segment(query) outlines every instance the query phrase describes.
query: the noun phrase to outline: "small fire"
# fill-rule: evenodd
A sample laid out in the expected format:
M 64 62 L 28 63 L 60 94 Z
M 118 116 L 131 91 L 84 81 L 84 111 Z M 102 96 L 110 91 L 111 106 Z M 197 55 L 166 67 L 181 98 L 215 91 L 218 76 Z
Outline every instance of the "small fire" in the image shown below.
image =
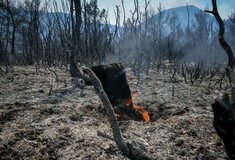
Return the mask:
M 119 114 L 115 114 L 116 117 L 120 117 L 120 115 Z
M 134 99 L 136 96 L 136 94 L 134 94 L 132 99 L 124 100 L 125 103 L 127 107 L 129 107 L 132 101 L 133 106 L 137 111 L 143 115 L 143 119 L 147 122 L 149 122 L 150 118 L 147 111 L 144 110 L 144 107 L 138 106 L 134 104 Z

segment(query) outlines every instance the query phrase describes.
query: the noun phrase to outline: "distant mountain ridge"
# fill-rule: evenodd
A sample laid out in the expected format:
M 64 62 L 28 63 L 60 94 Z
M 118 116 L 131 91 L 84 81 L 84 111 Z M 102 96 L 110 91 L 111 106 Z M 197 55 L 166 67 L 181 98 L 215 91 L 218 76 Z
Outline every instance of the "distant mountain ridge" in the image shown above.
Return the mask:
M 216 28 L 216 25 L 214 17 L 207 13 L 206 13 L 197 7 L 192 5 L 187 6 L 182 6 L 174 8 L 163 10 L 161 14 L 162 14 L 162 21 L 164 24 L 164 28 L 166 28 L 168 27 L 169 19 L 175 14 L 179 22 L 181 29 L 185 30 L 187 28 L 188 24 L 188 18 L 189 20 L 189 27 L 192 29 L 197 23 L 196 19 L 195 14 L 201 14 L 205 16 L 207 21 L 209 22 L 209 21 L 214 23 L 214 27 Z M 158 13 L 152 17 L 156 21 L 158 21 L 160 16 L 160 13 Z M 189 16 L 188 14 L 189 12 Z M 144 21 L 143 23 L 145 23 Z
M 193 29 L 193 27 L 197 26 L 197 21 L 195 15 L 196 14 L 201 14 L 205 16 L 207 21 L 208 22 L 212 22 L 213 24 L 213 30 L 217 32 L 219 27 L 216 20 L 213 15 L 210 14 L 205 12 L 197 7 L 189 4 L 188 9 L 187 6 L 182 6 L 174 8 L 167 9 L 162 11 L 162 21 L 165 29 L 167 29 L 169 27 L 167 23 L 167 20 L 169 20 L 169 16 L 168 15 L 172 16 L 175 13 L 177 15 L 181 29 L 186 30 L 186 29 L 188 25 L 188 16 L 189 16 L 189 24 L 190 29 Z M 226 29 L 227 30 L 228 30 L 231 23 L 229 19 L 225 19 L 224 21 Z M 156 13 L 152 18 L 154 18 L 154 19 L 157 23 L 160 16 L 160 13 Z M 146 22 L 142 22 L 141 26 L 142 25 L 144 26 Z M 189 14 L 190 15 L 188 15 L 188 10 L 189 11 Z
M 178 17 L 181 28 L 181 29 L 185 30 L 187 28 L 188 22 L 188 15 L 187 6 L 179 6 L 181 7 L 177 7 L 168 9 L 162 11 L 163 17 L 162 22 L 164 23 L 164 27 L 167 28 L 168 26 L 167 21 L 167 17 L 168 15 L 172 15 L 175 13 L 177 16 Z M 195 15 L 196 14 L 200 13 L 206 16 L 207 21 L 213 22 L 213 28 L 216 30 L 218 30 L 218 25 L 214 17 L 210 14 L 206 13 L 202 10 L 197 7 L 192 5 L 188 5 L 189 15 L 189 24 L 190 28 L 191 28 L 195 27 L 193 25 L 197 24 L 196 20 Z M 49 15 L 50 18 L 57 17 L 65 21 L 65 19 L 64 13 L 68 18 L 69 14 L 69 13 L 56 12 L 50 12 Z M 47 12 L 40 11 L 41 18 L 40 21 L 42 21 L 43 24 L 45 24 L 47 20 L 43 18 L 46 16 Z M 229 19 L 224 20 L 224 21 L 226 28 L 226 30 L 230 28 L 228 27 L 232 24 Z M 108 24 L 108 25 L 110 28 L 110 32 L 114 32 L 115 28 L 116 27 L 112 24 Z M 156 21 L 157 21 L 160 15 L 159 12 L 152 17 Z M 145 21 L 140 24 L 144 26 L 145 22 Z M 106 25 L 105 24 L 101 24 L 102 28 Z M 84 25 L 84 23 L 83 22 L 82 25 L 82 29 Z M 16 8 L 15 8 L 13 9 L 20 10 Z

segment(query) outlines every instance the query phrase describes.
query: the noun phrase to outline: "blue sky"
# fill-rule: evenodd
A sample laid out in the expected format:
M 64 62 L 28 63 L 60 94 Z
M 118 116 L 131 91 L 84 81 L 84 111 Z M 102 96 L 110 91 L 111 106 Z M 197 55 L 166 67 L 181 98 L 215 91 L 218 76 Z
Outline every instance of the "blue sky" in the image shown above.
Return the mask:
M 151 0 L 150 5 L 151 8 L 155 10 L 156 10 L 159 5 L 160 2 L 162 6 L 162 8 L 167 9 L 182 6 L 186 5 L 187 2 L 188 4 L 189 5 L 194 5 L 199 8 L 204 10 L 207 5 L 210 8 L 208 9 L 212 9 L 212 4 L 211 0 Z M 218 9 L 220 14 L 223 19 L 227 19 L 228 17 L 235 8 L 235 0 L 217 0 Z M 113 24 L 114 22 L 115 24 L 115 17 L 114 10 L 117 8 L 114 6 L 118 5 L 122 5 L 121 4 L 121 0 L 98 0 L 98 7 L 100 8 L 109 9 L 110 22 Z M 133 0 L 124 0 L 126 11 L 127 16 L 129 16 L 131 15 L 130 10 L 133 10 L 134 8 L 134 4 Z M 139 0 L 140 9 L 143 10 L 144 10 L 144 6 L 145 0 Z M 120 6 L 120 9 L 123 14 L 121 6 Z
M 151 0 L 150 6 L 153 10 L 157 11 L 157 7 L 159 6 L 159 3 L 161 3 L 162 8 L 167 9 L 181 6 L 185 6 L 187 2 L 189 6 L 190 5 L 193 5 L 203 10 L 207 5 L 211 10 L 212 8 L 212 4 L 211 0 Z M 121 5 L 121 0 L 97 0 L 98 2 L 98 7 L 101 9 L 108 9 L 109 11 L 109 17 L 111 24 L 115 24 L 115 17 L 114 10 L 116 10 L 116 5 L 117 5 Z M 223 19 L 227 19 L 230 14 L 231 16 L 232 11 L 234 11 L 235 7 L 235 0 L 217 0 L 218 9 L 220 14 Z M 131 15 L 130 10 L 134 10 L 134 0 L 124 0 L 125 7 L 126 9 L 126 13 L 127 17 L 131 17 Z M 144 6 L 145 0 L 139 0 L 140 9 L 143 11 L 144 10 Z M 122 7 L 120 6 L 121 16 L 123 18 L 123 14 Z M 57 1 L 59 5 L 61 1 L 62 0 L 54 0 Z M 43 4 L 45 0 L 41 0 Z M 20 2 L 25 1 L 23 0 L 19 0 Z M 88 0 L 86 1 L 91 1 L 89 0 Z M 122 18 L 121 21 L 122 23 Z

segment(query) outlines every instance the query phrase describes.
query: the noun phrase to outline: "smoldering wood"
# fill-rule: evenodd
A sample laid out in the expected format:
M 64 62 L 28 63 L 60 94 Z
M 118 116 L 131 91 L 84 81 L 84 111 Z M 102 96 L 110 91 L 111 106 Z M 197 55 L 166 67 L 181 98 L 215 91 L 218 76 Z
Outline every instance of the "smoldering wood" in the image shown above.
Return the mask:
M 95 66 L 91 68 L 93 72 L 94 72 L 101 82 L 104 89 L 111 103 L 114 108 L 115 113 L 120 115 L 121 119 L 127 120 L 131 119 L 133 120 L 140 121 L 144 118 L 143 117 L 133 106 L 131 93 L 126 77 L 126 75 L 124 67 L 119 63 L 114 63 L 112 64 Z M 127 107 L 124 101 L 127 100 L 131 101 L 130 105 L 128 106 Z
M 95 66 L 91 68 L 93 72 L 94 72 L 101 82 L 104 89 L 107 94 L 112 105 L 116 105 L 120 103 L 120 99 L 131 99 L 131 95 L 128 84 L 126 80 L 125 73 L 125 71 L 122 65 L 121 64 L 113 63 L 115 64 L 103 65 Z
M 223 97 L 220 98 L 215 100 L 214 104 L 212 106 L 214 114 L 214 119 L 213 123 L 215 130 L 216 128 L 217 133 L 223 141 L 226 151 L 230 160 L 235 159 L 235 104 L 232 104 L 227 94 L 224 94 Z
M 136 146 L 131 143 L 126 143 L 124 140 L 120 131 L 119 125 L 113 108 L 111 102 L 110 102 L 106 93 L 104 90 L 100 81 L 93 71 L 89 68 L 84 68 L 83 70 L 90 78 L 95 89 L 96 94 L 98 95 L 102 102 L 106 110 L 106 113 L 113 132 L 113 136 L 116 143 L 116 144 L 121 152 L 122 152 L 131 159 L 138 160 L 153 160 L 157 159 L 155 156 L 143 150 L 137 144 Z

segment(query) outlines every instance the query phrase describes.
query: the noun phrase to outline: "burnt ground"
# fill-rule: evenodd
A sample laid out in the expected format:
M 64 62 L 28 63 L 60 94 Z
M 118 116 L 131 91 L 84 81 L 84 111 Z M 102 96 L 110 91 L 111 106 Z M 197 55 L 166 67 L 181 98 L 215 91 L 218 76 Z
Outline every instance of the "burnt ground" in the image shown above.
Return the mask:
M 76 85 L 77 80 L 71 81 L 70 74 L 62 70 L 53 68 L 57 73 L 59 78 L 57 83 L 54 73 L 41 68 L 37 75 L 34 67 L 14 67 L 14 72 L 4 75 L 0 77 L 0 159 L 128 159 L 119 151 L 114 142 L 96 135 L 98 130 L 112 136 L 112 132 L 103 107 L 99 98 L 95 93 L 93 87 L 85 85 L 79 80 L 78 87 Z M 171 74 L 162 74 L 151 71 L 149 75 L 142 74 L 139 83 L 130 81 L 132 87 L 132 91 L 137 93 L 135 100 L 135 104 L 145 106 L 150 115 L 150 123 L 129 120 L 127 121 L 119 121 L 120 127 L 124 138 L 128 140 L 136 140 L 142 143 L 148 151 L 154 154 L 160 159 L 226 159 L 225 151 L 222 143 L 215 131 L 212 124 L 213 116 L 211 105 L 216 95 L 223 90 L 218 87 L 208 87 L 208 83 L 191 85 L 184 83 L 182 78 L 177 77 L 174 82 L 170 81 Z M 127 78 L 135 78 L 132 72 L 127 68 Z M 174 86 L 174 96 L 172 96 L 172 86 Z

